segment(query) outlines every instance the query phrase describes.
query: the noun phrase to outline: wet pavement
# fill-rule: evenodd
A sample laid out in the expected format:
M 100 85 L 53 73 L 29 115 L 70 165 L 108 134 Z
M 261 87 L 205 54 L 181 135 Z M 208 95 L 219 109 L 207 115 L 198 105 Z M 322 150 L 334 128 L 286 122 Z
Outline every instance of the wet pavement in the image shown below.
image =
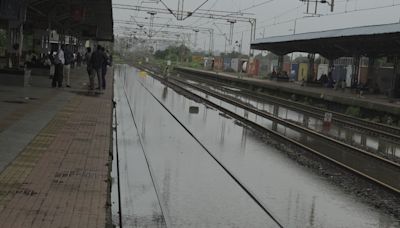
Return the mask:
M 49 88 L 51 80 L 45 76 L 32 77 L 32 87 L 16 87 L 0 86 L 0 228 L 53 227 L 86 227 L 91 228 L 105 227 L 109 220 L 108 215 L 108 195 L 109 191 L 108 182 L 110 156 L 111 132 L 112 88 L 107 88 L 102 95 L 93 95 L 89 93 L 85 84 L 88 79 L 85 67 L 71 69 L 71 82 L 72 88 Z M 112 70 L 106 76 L 107 83 L 112 83 Z M 3 101 L 24 101 L 21 103 L 1 102 Z
M 231 171 L 246 187 L 250 189 L 285 227 L 399 227 L 399 221 L 360 201 L 306 168 L 299 165 L 284 154 L 262 140 L 247 129 L 237 124 L 235 120 L 226 117 L 217 111 L 184 97 L 145 74 L 134 69 L 121 67 L 116 70 L 116 87 L 118 130 L 118 146 L 120 166 L 122 216 L 124 225 L 142 227 L 228 227 L 274 227 L 274 223 L 233 181 L 206 152 L 158 102 L 156 98 L 191 131 L 193 135 Z M 126 94 L 122 89 L 125 84 Z M 145 154 L 149 160 L 147 164 Z M 141 83 L 149 90 L 144 89 Z

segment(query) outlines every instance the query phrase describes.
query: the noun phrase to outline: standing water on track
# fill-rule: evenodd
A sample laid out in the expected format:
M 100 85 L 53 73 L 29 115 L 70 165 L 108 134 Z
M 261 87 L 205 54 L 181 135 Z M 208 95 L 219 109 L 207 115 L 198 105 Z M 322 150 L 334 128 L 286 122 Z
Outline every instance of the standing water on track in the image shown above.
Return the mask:
M 128 94 L 128 99 L 133 102 L 138 113 L 141 108 L 146 114 L 140 119 L 141 123 L 140 131 L 144 139 L 150 143 L 152 136 L 150 132 L 152 127 L 157 128 L 155 122 L 162 126 L 167 123 L 159 120 L 155 112 L 161 111 L 148 106 L 151 99 L 151 94 L 164 104 L 168 110 L 192 132 L 208 150 L 212 153 L 247 187 L 260 199 L 285 227 L 398 227 L 400 223 L 390 216 L 374 208 L 359 201 L 356 197 L 349 195 L 340 188 L 306 168 L 291 160 L 286 155 L 262 140 L 251 131 L 217 111 L 187 98 L 166 87 L 153 78 L 138 76 L 139 72 L 132 68 L 128 68 L 128 73 L 117 75 L 117 80 L 125 80 L 126 85 L 132 92 Z M 174 220 L 177 227 L 266 227 L 256 225 L 259 219 L 255 219 L 253 224 L 243 217 L 235 217 L 235 221 L 243 219 L 248 222 L 249 226 L 237 226 L 224 223 L 217 225 L 215 220 L 205 220 L 205 225 L 194 218 L 206 216 L 213 219 L 215 215 L 221 219 L 229 215 L 240 213 L 240 207 L 236 208 L 218 207 L 210 201 L 206 209 L 207 213 L 196 210 L 183 210 L 189 208 L 202 206 L 201 197 L 210 197 L 220 204 L 225 205 L 229 199 L 233 201 L 240 200 L 229 193 L 232 189 L 227 188 L 226 182 L 216 182 L 207 188 L 192 188 L 196 182 L 190 181 L 190 177 L 196 177 L 198 183 L 205 180 L 197 179 L 207 173 L 206 179 L 216 179 L 215 175 L 209 169 L 217 164 L 209 159 L 201 160 L 209 168 L 205 170 L 191 162 L 191 157 L 206 156 L 204 151 L 188 152 L 193 150 L 193 145 L 180 144 L 178 139 L 173 136 L 176 131 L 173 127 L 164 136 L 167 144 L 153 145 L 149 160 L 160 177 L 156 177 L 155 184 L 158 188 L 161 204 Z M 177 144 L 180 151 L 174 161 L 172 157 L 165 157 L 163 150 L 160 145 Z M 152 93 L 138 94 L 138 80 Z M 190 112 L 191 107 L 197 107 L 196 112 Z M 143 96 L 147 97 L 148 102 L 142 102 Z M 180 216 L 186 216 L 182 221 Z

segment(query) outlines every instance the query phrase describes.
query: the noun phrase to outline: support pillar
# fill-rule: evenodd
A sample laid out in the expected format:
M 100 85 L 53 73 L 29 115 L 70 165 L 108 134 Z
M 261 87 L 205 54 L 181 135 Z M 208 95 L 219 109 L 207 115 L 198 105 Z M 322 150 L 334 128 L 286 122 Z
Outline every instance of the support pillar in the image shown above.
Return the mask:
M 12 64 L 8 65 L 13 68 L 18 68 L 20 65 L 23 43 L 23 24 L 18 21 L 11 21 L 9 22 L 8 35 L 8 44 L 9 62 Z
M 278 55 L 278 60 L 277 73 L 280 74 L 282 73 L 283 69 L 284 60 L 284 56 L 282 55 Z
M 274 105 L 273 108 L 273 115 L 276 117 L 278 117 L 279 113 L 279 107 L 278 105 Z M 277 131 L 278 123 L 275 121 L 273 121 L 272 125 L 272 129 L 273 131 Z
M 329 58 L 328 61 L 328 87 L 333 87 L 333 78 L 334 64 L 334 60 L 333 58 Z
M 303 120 L 303 125 L 304 127 L 309 128 L 309 117 L 310 116 L 304 115 Z
M 351 81 L 352 87 L 360 84 L 359 78 L 360 70 L 360 66 L 361 56 L 359 55 L 357 55 L 353 57 L 353 68 L 352 77 Z
M 308 55 L 309 64 L 308 65 L 308 72 L 307 79 L 308 83 L 310 81 L 314 81 L 315 77 L 315 71 L 314 67 L 315 59 L 315 53 L 312 53 Z
M 398 55 L 397 54 L 394 58 L 394 73 L 392 86 L 392 90 L 391 97 L 395 98 L 399 98 L 400 96 L 400 56 Z
M 379 89 L 377 85 L 377 76 L 375 72 L 376 72 L 376 64 L 377 62 L 375 57 L 373 56 L 369 56 L 368 65 L 367 85 L 368 86 L 370 91 L 374 93 L 375 92 Z
M 367 143 L 367 138 L 365 134 L 362 134 L 361 137 L 361 145 L 365 147 Z

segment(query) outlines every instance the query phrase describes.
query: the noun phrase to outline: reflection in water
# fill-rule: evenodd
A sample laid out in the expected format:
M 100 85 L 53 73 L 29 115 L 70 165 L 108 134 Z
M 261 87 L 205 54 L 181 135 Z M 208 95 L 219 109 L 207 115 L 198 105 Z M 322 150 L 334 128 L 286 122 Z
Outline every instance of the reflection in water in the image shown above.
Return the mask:
M 203 111 L 203 123 L 205 124 L 207 121 L 207 116 L 208 108 L 204 108 Z
M 242 130 L 241 145 L 240 143 L 241 147 L 241 151 L 243 154 L 246 150 L 247 137 L 248 131 L 247 127 L 243 127 Z
M 140 76 L 138 77 L 145 78 L 149 75 L 144 71 L 140 71 L 138 75 Z
M 143 140 L 146 140 L 146 115 L 143 115 L 142 122 L 142 127 L 141 136 Z
M 314 227 L 315 215 L 315 208 L 316 200 L 316 196 L 313 196 L 312 201 L 311 210 L 309 222 L 310 227 Z
M 221 129 L 220 138 L 220 144 L 223 145 L 224 143 L 225 135 L 226 119 L 227 118 L 222 117 Z
M 166 161 L 166 166 L 165 166 L 163 179 L 162 192 L 163 208 L 169 208 L 170 202 L 170 197 L 171 185 L 170 187 L 171 179 L 171 166 L 169 161 Z M 166 217 L 169 218 L 169 214 L 167 209 L 166 211 L 164 211 Z
M 163 89 L 162 98 L 163 101 L 165 101 L 168 95 L 168 88 L 166 85 Z
M 291 109 L 261 100 L 238 94 L 233 91 L 228 91 L 217 87 L 213 87 L 209 85 L 205 85 L 214 91 L 235 98 L 256 108 L 264 111 L 278 117 L 295 122 L 310 129 L 314 130 L 345 142 L 352 142 L 352 145 L 371 152 L 385 155 L 391 158 L 395 158 L 400 159 L 400 143 L 389 141 L 383 138 L 379 138 L 373 135 L 364 135 L 366 133 L 335 122 L 328 128 L 324 125 L 322 119 L 306 116 L 304 114 Z M 358 135 L 362 135 L 365 137 L 360 140 Z M 276 130 L 278 126 L 274 125 L 272 129 Z

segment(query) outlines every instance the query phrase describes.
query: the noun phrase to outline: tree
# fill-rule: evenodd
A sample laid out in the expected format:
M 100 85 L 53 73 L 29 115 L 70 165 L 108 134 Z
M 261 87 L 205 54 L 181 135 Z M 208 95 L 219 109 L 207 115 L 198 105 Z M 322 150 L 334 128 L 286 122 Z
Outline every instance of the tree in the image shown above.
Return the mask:
M 242 56 L 241 53 L 234 51 L 230 53 L 221 53 L 221 57 L 234 58 L 238 58 Z
M 160 59 L 167 59 L 173 61 L 178 61 L 178 60 L 182 61 L 189 60 L 191 56 L 191 50 L 183 44 L 179 46 L 171 46 L 167 47 L 164 51 L 158 50 L 154 53 L 155 58 Z

